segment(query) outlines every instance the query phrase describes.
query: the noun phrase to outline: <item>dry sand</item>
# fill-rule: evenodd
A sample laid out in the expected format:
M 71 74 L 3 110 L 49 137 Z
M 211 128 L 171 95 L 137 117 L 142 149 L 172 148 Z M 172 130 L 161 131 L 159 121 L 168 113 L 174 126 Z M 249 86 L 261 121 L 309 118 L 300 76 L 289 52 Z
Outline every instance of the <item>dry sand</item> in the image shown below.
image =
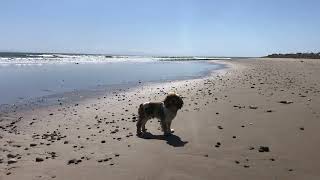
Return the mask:
M 70 180 L 89 179 L 195 179 L 303 179 L 320 179 L 320 60 L 264 59 L 248 59 L 250 60 L 222 61 L 230 66 L 226 71 L 201 79 L 146 85 L 124 91 L 119 90 L 108 96 L 82 101 L 75 104 L 64 104 L 57 106 L 44 107 L 31 110 L 0 114 L 0 179 L 66 179 Z M 175 134 L 165 139 L 161 134 L 157 120 L 153 120 L 146 125 L 150 133 L 145 139 L 135 136 L 135 121 L 137 108 L 140 103 L 152 100 L 163 100 L 167 91 L 176 91 L 184 97 L 185 105 L 173 122 Z

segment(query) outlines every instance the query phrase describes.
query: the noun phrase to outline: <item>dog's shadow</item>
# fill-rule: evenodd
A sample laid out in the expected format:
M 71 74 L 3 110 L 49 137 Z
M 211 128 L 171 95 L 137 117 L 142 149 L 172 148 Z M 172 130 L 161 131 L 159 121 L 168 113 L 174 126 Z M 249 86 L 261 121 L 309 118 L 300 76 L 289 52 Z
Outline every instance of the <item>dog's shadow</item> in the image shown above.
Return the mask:
M 172 134 L 168 135 L 169 136 L 159 135 L 153 135 L 152 133 L 148 132 L 144 133 L 142 136 L 138 136 L 144 139 L 152 139 L 161 140 L 165 140 L 167 143 L 168 144 L 174 147 L 181 147 L 188 143 L 188 141 L 182 141 L 180 137 L 176 135 Z

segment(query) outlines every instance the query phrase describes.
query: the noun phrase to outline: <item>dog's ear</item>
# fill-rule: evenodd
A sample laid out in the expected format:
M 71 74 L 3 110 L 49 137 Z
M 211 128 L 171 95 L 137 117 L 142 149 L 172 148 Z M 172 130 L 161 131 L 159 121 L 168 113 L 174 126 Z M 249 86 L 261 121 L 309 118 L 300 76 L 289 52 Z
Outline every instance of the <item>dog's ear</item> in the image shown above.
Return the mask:
M 168 93 L 168 94 L 164 100 L 163 102 L 164 102 L 165 107 L 170 107 L 170 106 L 172 102 L 171 103 L 172 99 L 171 101 L 172 97 L 171 98 L 172 94 L 173 93 Z
M 181 109 L 182 108 L 184 103 L 183 102 L 182 98 L 179 96 L 178 96 L 177 100 L 177 104 L 176 102 L 178 109 Z

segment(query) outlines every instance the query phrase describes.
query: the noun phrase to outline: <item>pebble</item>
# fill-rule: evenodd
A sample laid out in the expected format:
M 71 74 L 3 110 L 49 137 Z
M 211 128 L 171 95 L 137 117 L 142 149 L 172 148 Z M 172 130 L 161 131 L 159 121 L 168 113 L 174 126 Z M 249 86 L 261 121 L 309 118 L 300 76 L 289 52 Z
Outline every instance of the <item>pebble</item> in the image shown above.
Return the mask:
M 257 151 L 262 152 L 269 152 L 270 151 L 269 147 L 265 146 L 260 146 L 259 150 Z
M 289 104 L 294 103 L 292 101 L 288 101 L 283 100 L 281 101 L 278 102 L 284 104 Z
M 37 157 L 36 160 L 36 162 L 40 162 L 44 161 L 44 159 L 39 157 Z
M 34 143 L 32 143 L 31 142 L 30 147 L 34 147 L 38 145 Z
M 257 109 L 259 107 L 250 105 L 249 108 L 252 109 Z
M 76 163 L 77 160 L 76 159 L 73 159 L 69 160 L 67 164 L 69 165 L 72 164 Z
M 15 158 L 11 158 L 8 160 L 8 164 L 18 163 L 17 162 L 17 160 Z
M 83 161 L 80 159 L 78 160 L 76 160 L 75 164 L 77 164 Z
M 8 153 L 7 158 L 14 158 L 18 155 L 9 154 Z
M 220 141 L 219 143 L 218 141 L 215 146 L 217 148 L 219 148 L 221 145 Z

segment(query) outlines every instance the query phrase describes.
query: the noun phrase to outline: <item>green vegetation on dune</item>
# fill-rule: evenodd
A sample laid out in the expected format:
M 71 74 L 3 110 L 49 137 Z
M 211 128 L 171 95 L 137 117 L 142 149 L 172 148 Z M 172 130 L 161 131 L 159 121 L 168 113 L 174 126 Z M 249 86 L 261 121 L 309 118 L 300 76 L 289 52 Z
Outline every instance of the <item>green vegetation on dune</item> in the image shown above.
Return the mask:
M 310 59 L 320 59 L 320 52 L 316 53 L 296 53 L 280 54 L 273 54 L 265 56 L 265 57 L 272 58 L 293 58 Z

